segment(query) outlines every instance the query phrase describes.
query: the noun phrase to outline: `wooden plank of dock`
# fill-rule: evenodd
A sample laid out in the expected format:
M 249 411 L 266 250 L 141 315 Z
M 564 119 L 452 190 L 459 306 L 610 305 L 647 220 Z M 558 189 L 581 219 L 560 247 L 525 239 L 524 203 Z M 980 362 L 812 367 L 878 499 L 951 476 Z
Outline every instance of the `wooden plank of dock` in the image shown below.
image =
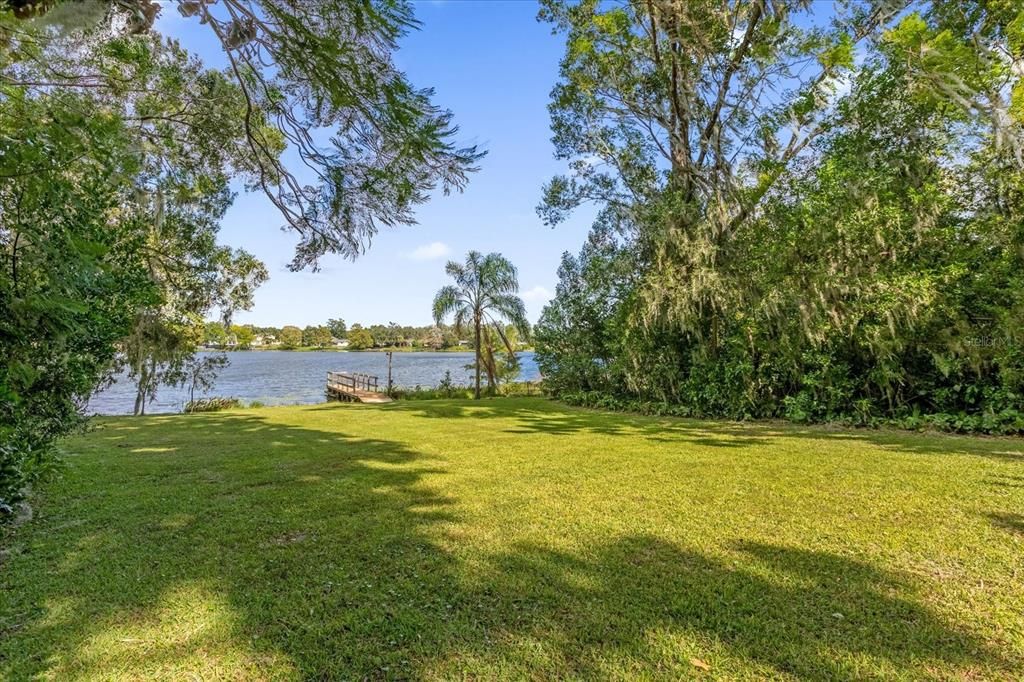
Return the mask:
M 326 389 L 328 397 L 346 401 L 372 404 L 389 403 L 393 400 L 387 393 L 380 390 L 378 377 L 371 375 L 357 373 L 335 372 L 328 371 L 327 376 L 327 385 Z

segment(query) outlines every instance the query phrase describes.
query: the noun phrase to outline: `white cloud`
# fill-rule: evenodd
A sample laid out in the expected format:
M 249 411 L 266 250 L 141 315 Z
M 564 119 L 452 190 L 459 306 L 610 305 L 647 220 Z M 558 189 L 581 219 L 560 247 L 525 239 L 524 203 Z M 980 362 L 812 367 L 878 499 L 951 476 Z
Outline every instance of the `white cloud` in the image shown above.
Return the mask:
M 432 243 L 420 246 L 410 252 L 403 255 L 410 260 L 422 261 L 433 260 L 445 257 L 451 253 L 451 248 L 446 244 L 442 242 L 432 242 Z
M 546 302 L 553 298 L 553 294 L 543 286 L 537 285 L 530 289 L 521 293 L 521 298 L 525 301 L 539 301 Z

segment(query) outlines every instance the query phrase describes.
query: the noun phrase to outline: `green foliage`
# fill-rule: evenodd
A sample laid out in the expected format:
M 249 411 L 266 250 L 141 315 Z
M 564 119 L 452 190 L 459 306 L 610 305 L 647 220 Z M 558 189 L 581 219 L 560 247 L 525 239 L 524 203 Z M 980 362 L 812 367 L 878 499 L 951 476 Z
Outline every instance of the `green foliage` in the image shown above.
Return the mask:
M 361 337 L 357 350 L 368 348 L 391 348 L 397 350 L 428 349 L 439 350 L 458 346 L 459 337 L 450 325 L 428 325 L 422 326 L 402 325 L 392 322 L 386 325 L 376 324 L 367 327 L 358 323 L 352 325 L 352 330 L 365 330 L 369 337 Z M 274 344 L 282 332 L 280 327 L 258 327 L 251 325 L 230 325 L 229 333 L 225 333 L 222 321 L 211 321 L 204 324 L 203 343 L 217 347 L 224 346 L 230 350 L 247 349 L 255 345 L 256 337 L 262 337 L 260 345 Z M 321 347 L 329 345 L 331 338 L 348 338 L 350 331 L 344 320 L 331 319 L 324 325 L 311 325 L 302 330 L 303 335 L 309 337 L 296 346 L 287 347 L 291 350 L 302 346 Z M 511 325 L 504 332 L 514 346 L 520 343 L 518 333 Z M 344 337 L 337 337 L 335 332 L 344 331 Z M 329 337 L 325 337 L 322 328 L 327 328 Z
M 542 381 L 510 381 L 500 386 L 498 395 L 505 397 L 534 397 L 546 395 L 546 390 Z
M 201 391 L 208 391 L 213 388 L 215 380 L 221 369 L 229 364 L 227 357 L 223 354 L 215 355 L 200 355 L 194 354 L 183 363 L 177 383 L 182 386 L 187 387 L 189 392 L 189 403 L 195 401 L 195 393 L 197 389 Z
M 624 369 L 616 361 L 622 349 L 627 329 L 622 318 L 623 302 L 629 295 L 633 257 L 629 250 L 621 245 L 614 231 L 600 222 L 594 229 L 578 258 L 565 253 L 558 271 L 559 281 L 554 299 L 545 308 L 535 330 L 536 358 L 544 374 L 546 383 L 555 394 L 565 391 L 613 391 L 621 385 Z
M 178 11 L 189 31 L 206 32 L 221 46 L 229 69 L 214 77 L 231 85 L 238 97 L 224 128 L 241 134 L 233 149 L 242 153 L 235 170 L 245 174 L 249 188 L 263 192 L 280 213 L 286 225 L 301 237 L 291 266 L 296 270 L 313 264 L 326 252 L 353 258 L 361 254 L 381 226 L 414 224 L 414 209 L 438 189 L 445 194 L 462 189 L 482 155 L 474 146 L 458 147 L 453 140 L 458 131 L 449 112 L 432 103 L 432 90 L 416 88 L 392 62 L 399 39 L 418 26 L 410 3 L 404 0 L 318 0 L 297 4 L 280 0 L 221 0 L 216 3 L 187 0 L 162 5 L 152 0 L 120 0 L 94 3 L 40 2 L 30 11 L 14 15 L 23 18 L 51 14 L 36 22 L 66 30 L 83 27 L 112 63 L 105 72 L 123 78 L 122 63 L 134 60 L 144 48 L 124 37 L 149 36 L 160 11 Z M 169 122 L 182 116 L 176 109 L 163 112 Z M 295 164 L 286 164 L 282 152 L 288 147 Z M 26 22 L 14 22 L 13 34 L 21 33 Z M 117 96 L 133 90 L 127 85 L 114 89 Z
M 302 330 L 295 326 L 284 326 L 278 336 L 278 340 L 282 347 L 286 349 L 293 349 L 302 345 L 303 341 L 303 334 Z
M 326 324 L 332 336 L 338 339 L 345 339 L 347 334 L 347 327 L 344 319 L 335 319 L 331 318 Z
M 408 401 L 440 400 L 454 398 L 467 399 L 473 397 L 473 389 L 464 386 L 440 387 L 433 388 L 429 387 L 423 387 L 418 385 L 413 387 L 394 388 L 391 393 L 392 397 L 397 400 Z
M 372 348 L 374 344 L 374 340 L 369 331 L 356 324 L 348 331 L 349 348 L 352 350 L 364 350 L 368 348 Z
M 238 350 L 246 350 L 250 349 L 255 339 L 255 331 L 252 325 L 231 325 L 230 330 L 230 335 L 234 344 L 234 348 Z
M 826 69 L 830 69 L 840 67 L 847 69 L 854 69 L 854 48 L 853 41 L 850 35 L 846 33 L 843 33 L 838 36 L 838 40 L 819 56 L 820 64 Z
M 553 96 L 553 121 L 559 153 L 571 157 L 602 153 L 603 166 L 574 161 L 575 177 L 552 182 L 541 212 L 554 222 L 574 206 L 573 191 L 604 206 L 580 257 L 564 257 L 556 299 L 545 310 L 537 330 L 538 359 L 550 391 L 584 404 L 630 405 L 640 410 L 698 416 L 767 417 L 869 424 L 891 421 L 1003 433 L 1017 433 L 1024 389 L 1024 274 L 1024 129 L 1005 113 L 1016 76 L 998 55 L 1001 37 L 1018 14 L 997 4 L 960 13 L 956 3 L 930 2 L 922 13 L 895 17 L 892 27 L 866 25 L 855 34 L 826 35 L 784 16 L 781 30 L 819 56 L 820 73 L 786 106 L 788 122 L 811 127 L 793 132 L 794 154 L 774 130 L 779 102 L 752 97 L 738 103 L 725 96 L 711 139 L 688 145 L 671 131 L 673 125 L 706 127 L 717 98 L 706 106 L 674 102 L 696 96 L 664 71 L 665 45 L 650 40 L 649 26 L 685 26 L 703 6 L 652 6 L 653 17 L 640 10 L 630 20 L 628 53 L 607 35 L 594 42 L 602 59 L 624 61 L 612 75 L 589 53 L 582 56 L 575 36 L 593 36 L 595 5 L 550 3 L 547 10 L 569 30 L 562 83 Z M 712 42 L 685 46 L 674 62 L 708 64 L 711 82 L 730 83 L 732 73 L 748 73 L 744 87 L 772 82 L 780 63 L 763 73 L 758 51 Z M 773 46 L 757 4 L 738 4 L 738 26 L 750 28 L 752 39 Z M 836 79 L 839 67 L 852 73 L 849 95 L 823 99 L 815 84 Z M 861 35 L 876 35 L 859 67 L 849 58 Z M 579 84 L 596 73 L 603 88 L 579 96 Z M 753 127 L 767 138 L 748 149 L 743 139 Z M 740 60 L 738 66 L 704 58 L 707 51 Z M 648 87 L 626 115 L 619 109 L 643 87 Z M 596 135 L 606 143 L 599 151 L 589 146 Z M 677 111 L 673 124 L 656 112 Z M 637 79 L 646 72 L 659 87 Z M 775 59 L 797 59 L 780 50 Z M 722 155 L 712 166 L 699 161 Z
M 115 40 L 100 47 L 98 61 L 104 65 L 111 51 L 124 60 L 130 55 L 142 55 L 145 78 L 136 85 L 144 94 L 113 101 L 122 108 L 118 115 L 128 121 L 138 116 L 146 121 L 137 135 L 147 143 L 140 146 L 141 173 L 136 180 L 136 200 L 144 215 L 143 245 L 138 254 L 161 294 L 159 304 L 137 310 L 132 331 L 122 343 L 129 374 L 137 382 L 136 413 L 142 413 L 162 384 L 182 384 L 186 379 L 186 369 L 205 333 L 201 320 L 215 307 L 222 315 L 225 329 L 229 329 L 232 312 L 250 307 L 255 289 L 268 277 L 265 266 L 248 253 L 216 244 L 219 223 L 232 200 L 228 181 L 234 166 L 244 163 L 242 126 L 229 124 L 241 100 L 239 90 L 217 74 L 208 72 L 175 47 L 162 45 L 148 37 Z M 202 114 L 182 120 L 175 118 L 175 108 L 192 98 L 201 98 Z M 110 48 L 121 45 L 127 49 L 115 51 Z
M 221 321 L 209 321 L 204 324 L 203 340 L 203 344 L 220 347 L 226 345 L 228 341 L 228 333 Z
M 419 386 L 394 388 L 391 393 L 392 397 L 399 400 L 413 401 L 418 400 L 445 400 L 453 398 L 466 399 L 475 397 L 473 389 L 456 383 L 452 380 L 450 371 L 446 371 L 445 375 L 435 388 Z M 538 397 L 544 395 L 544 390 L 542 385 L 536 382 L 525 382 L 507 381 L 497 386 L 489 396 L 493 398 L 520 397 Z
M 446 339 L 443 331 L 438 325 L 434 325 L 425 331 L 421 338 L 421 342 L 423 346 L 430 348 L 434 350 L 439 350 L 446 346 Z
M 899 417 L 886 417 L 872 414 L 873 407 L 868 400 L 850 410 L 840 412 L 830 411 L 828 404 L 817 402 L 812 394 L 801 392 L 783 399 L 785 411 L 778 415 L 796 423 L 809 423 L 825 421 L 846 426 L 878 428 L 889 427 L 920 431 L 932 430 L 949 432 L 1015 436 L 1024 434 L 1024 411 L 1013 407 L 970 414 L 965 412 L 926 414 L 914 413 Z M 645 415 L 693 418 L 707 418 L 714 415 L 691 404 L 614 396 L 604 392 L 579 391 L 560 393 L 558 398 L 569 405 Z M 1015 404 L 1020 405 L 1019 397 L 1014 396 Z
M 451 397 L 455 389 L 455 385 L 452 379 L 451 372 L 450 370 L 446 370 L 444 375 L 437 388 L 440 393 L 446 397 Z
M 6 86 L 0 104 L 0 364 L 0 507 L 10 507 L 20 496 L 22 488 L 46 469 L 55 439 L 76 429 L 81 423 L 79 409 L 101 381 L 115 357 L 115 345 L 129 330 L 136 307 L 154 303 L 160 295 L 138 258 L 142 217 L 130 203 L 140 162 L 132 148 L 133 135 L 117 116 L 86 114 L 95 104 L 88 96 L 60 92 L 45 98 L 32 97 L 24 88 Z
M 302 330 L 302 345 L 309 347 L 323 348 L 330 345 L 332 337 L 330 329 L 325 326 L 308 326 Z
M 191 400 L 184 406 L 184 413 L 192 413 L 215 412 L 242 407 L 242 403 L 239 399 L 231 397 L 212 397 L 195 400 Z M 251 408 L 256 405 L 250 405 Z

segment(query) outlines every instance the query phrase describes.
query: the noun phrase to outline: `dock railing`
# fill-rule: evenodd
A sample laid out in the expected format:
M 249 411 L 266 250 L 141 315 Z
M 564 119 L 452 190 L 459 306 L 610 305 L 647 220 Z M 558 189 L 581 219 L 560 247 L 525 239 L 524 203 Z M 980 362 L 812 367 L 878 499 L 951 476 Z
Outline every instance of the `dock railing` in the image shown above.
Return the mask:
M 344 393 L 354 393 L 358 391 L 362 391 L 379 392 L 380 390 L 377 376 L 359 373 L 337 372 L 327 371 L 327 387 L 329 392 L 332 390 Z

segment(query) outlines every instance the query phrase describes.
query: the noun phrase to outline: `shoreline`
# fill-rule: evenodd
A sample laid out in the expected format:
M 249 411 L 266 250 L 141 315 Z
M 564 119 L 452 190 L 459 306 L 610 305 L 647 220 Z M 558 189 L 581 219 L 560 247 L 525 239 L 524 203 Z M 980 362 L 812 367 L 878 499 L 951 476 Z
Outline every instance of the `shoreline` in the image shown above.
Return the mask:
M 356 353 L 384 353 L 388 352 L 401 353 L 426 353 L 451 354 L 464 353 L 470 355 L 474 355 L 474 350 L 470 348 L 427 349 L 423 348 L 383 348 L 353 349 L 330 347 L 320 348 L 316 347 L 282 348 L 266 348 L 262 347 L 242 349 L 228 349 L 205 347 L 199 347 L 201 352 L 223 352 L 228 354 L 238 352 L 286 352 L 290 353 L 317 352 Z M 516 350 L 516 353 L 528 353 L 535 352 L 533 348 Z

